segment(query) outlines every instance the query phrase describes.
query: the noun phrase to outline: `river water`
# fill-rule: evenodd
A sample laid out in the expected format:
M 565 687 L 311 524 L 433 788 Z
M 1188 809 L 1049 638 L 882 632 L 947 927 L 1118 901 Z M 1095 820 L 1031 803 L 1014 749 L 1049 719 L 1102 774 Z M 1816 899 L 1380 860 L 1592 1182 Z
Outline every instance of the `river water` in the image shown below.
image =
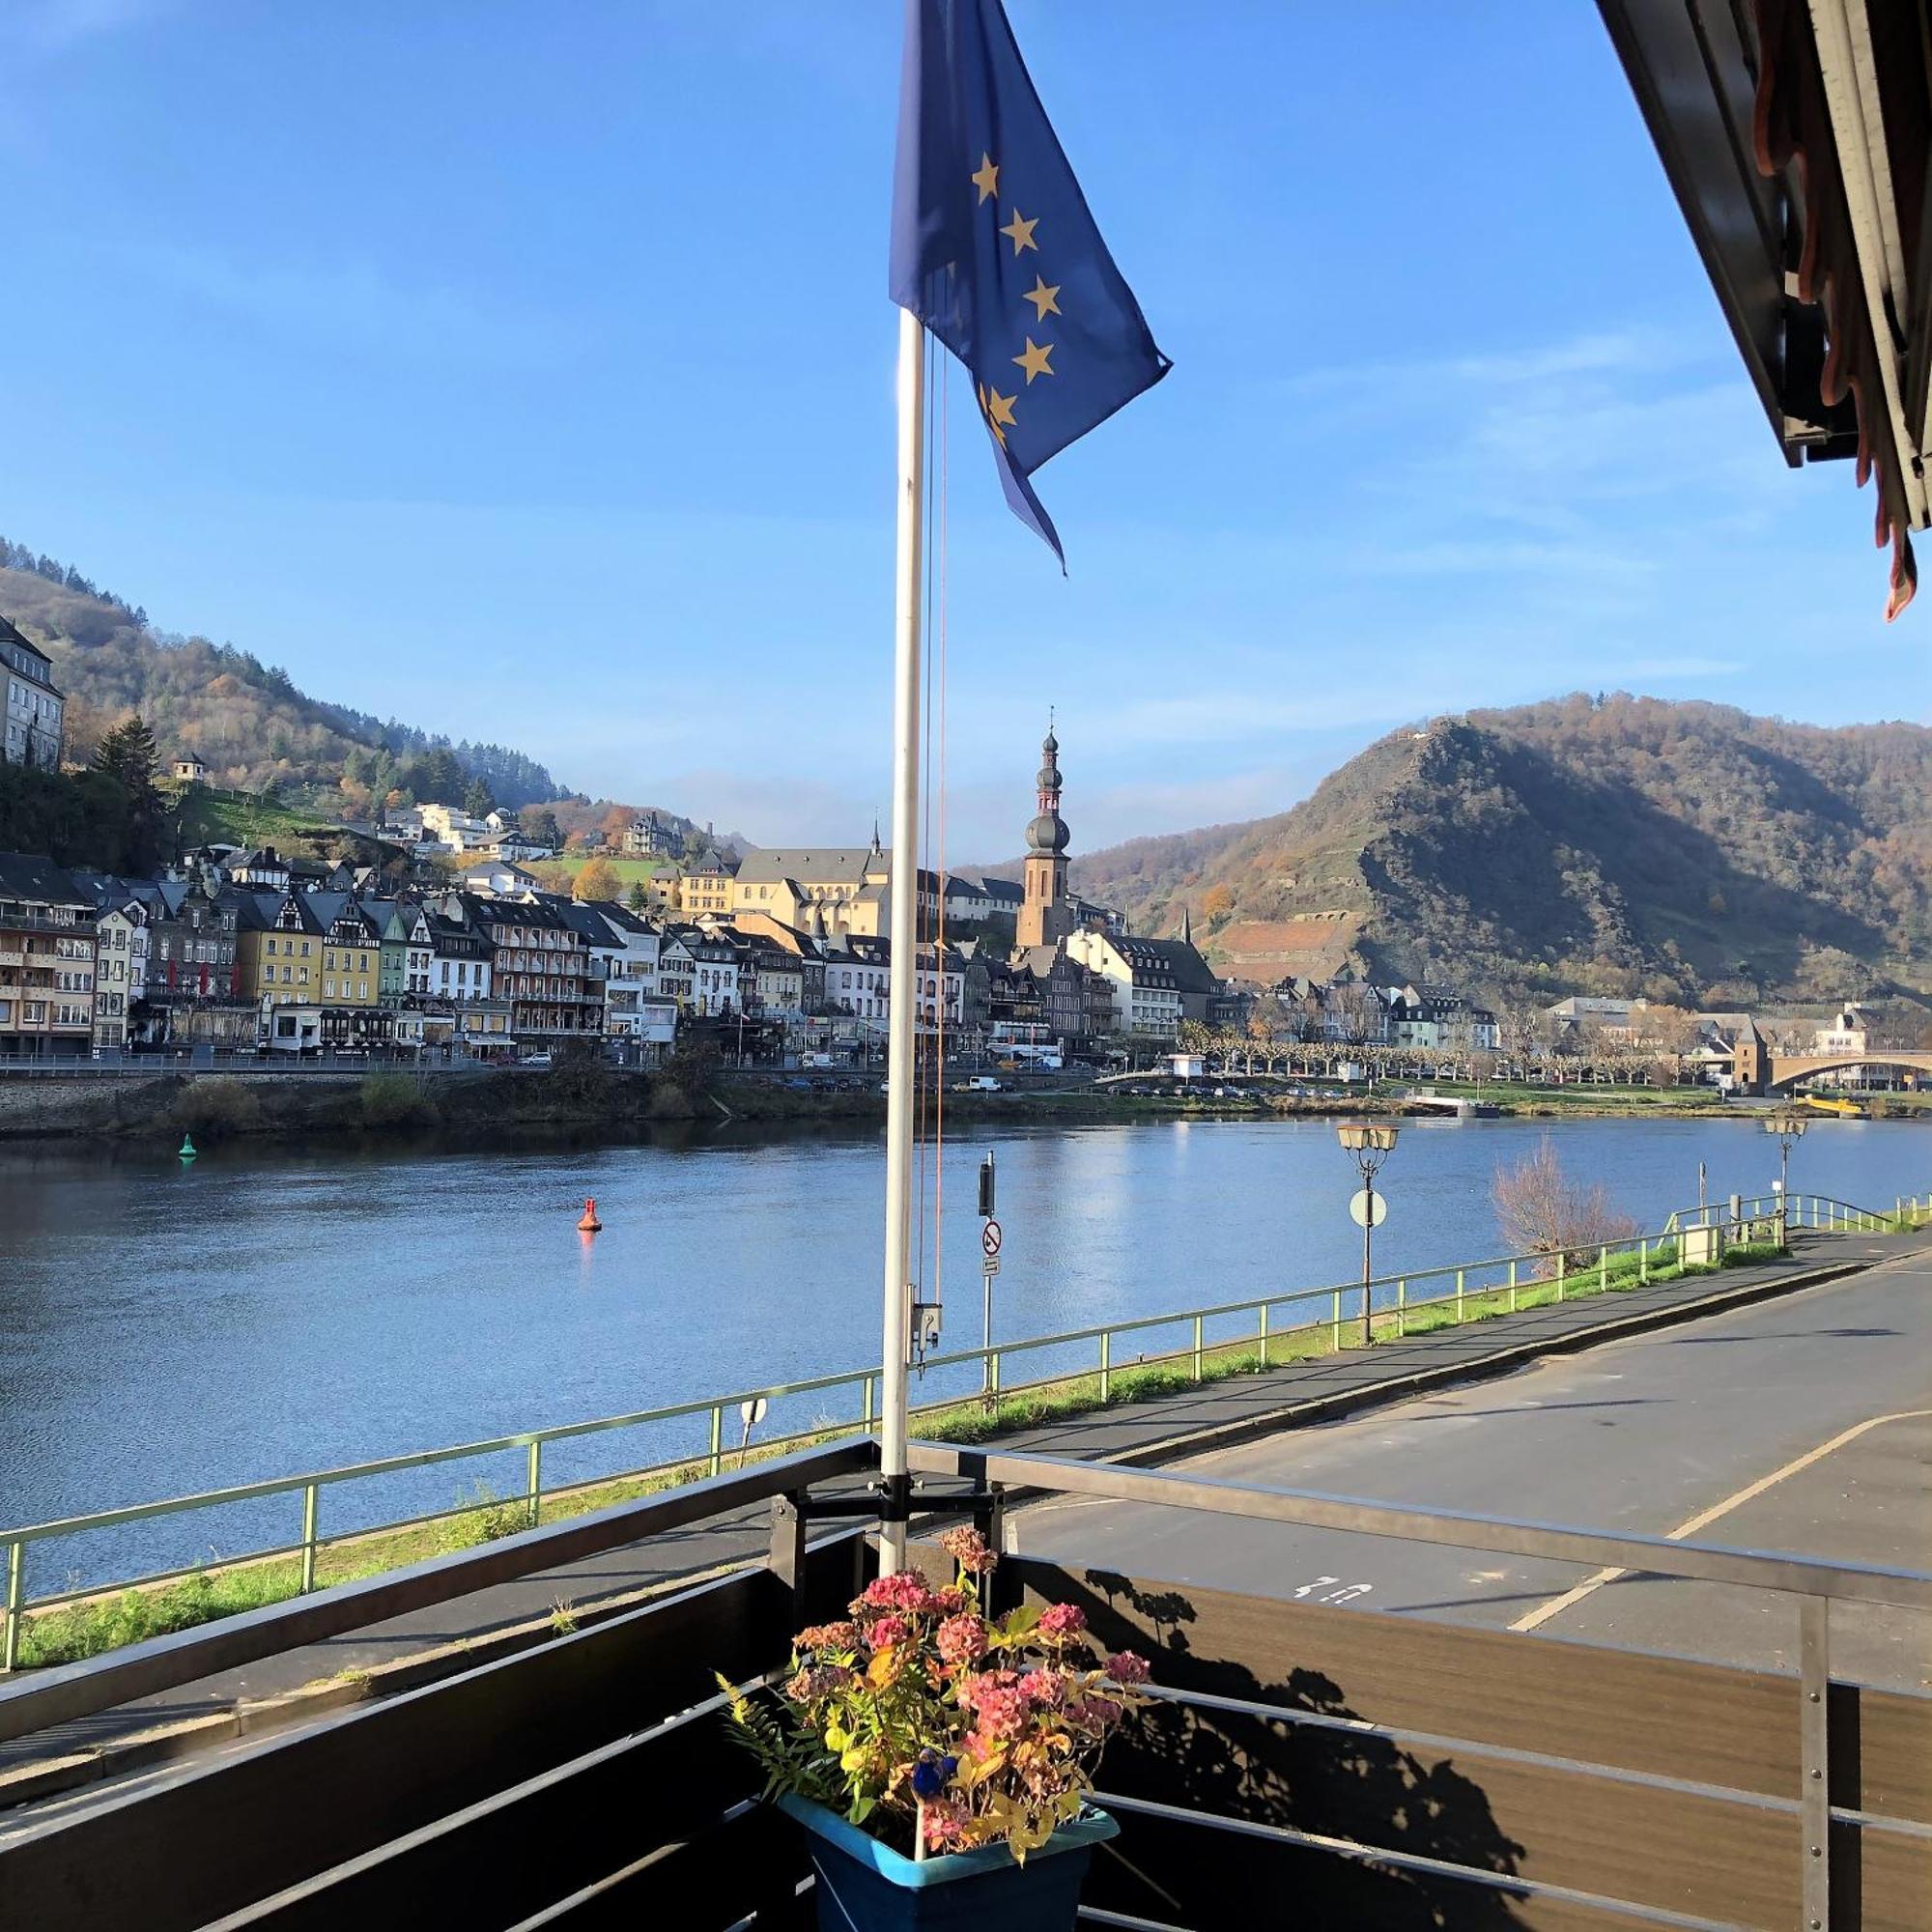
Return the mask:
M 88 1149 L 0 1151 L 0 1527 L 833 1373 L 878 1359 L 881 1152 L 878 1134 L 719 1129 L 612 1147 L 409 1152 L 387 1147 L 309 1153 L 217 1146 L 193 1163 Z M 995 1151 L 1006 1241 L 994 1323 L 1002 1340 L 1344 1281 L 1359 1270 L 1359 1236 L 1345 1212 L 1356 1178 L 1328 1122 L 1201 1121 L 977 1132 L 945 1150 L 943 1278 L 950 1348 L 978 1344 L 981 1302 L 973 1170 Z M 1408 1122 L 1380 1180 L 1391 1209 L 1377 1237 L 1377 1273 L 1496 1255 L 1500 1246 L 1489 1192 L 1496 1168 L 1535 1149 L 1542 1122 Z M 1564 1122 L 1548 1128 L 1571 1175 L 1597 1179 L 1647 1230 L 1696 1198 L 1700 1159 L 1714 1198 L 1769 1187 L 1777 1152 L 1754 1121 L 1621 1120 Z M 32 1592 L 292 1536 L 298 1503 L 284 1499 L 69 1540 L 37 1564 Z M 1793 1186 L 1877 1207 L 1932 1186 L 1932 1131 L 1909 1122 L 1819 1122 L 1793 1154 Z M 326 1493 L 331 1527 L 448 1505 L 478 1481 L 510 1495 L 524 1480 L 521 1453 Z M 591 1436 L 546 1452 L 547 1484 L 702 1448 L 709 1424 Z M 857 1392 L 796 1396 L 777 1405 L 759 1434 L 857 1412 Z M 587 1241 L 574 1228 L 585 1195 L 595 1195 L 606 1231 Z M 1008 1382 L 1047 1368 L 1035 1356 L 1008 1364 Z M 1144 1346 L 1183 1347 L 1178 1330 Z

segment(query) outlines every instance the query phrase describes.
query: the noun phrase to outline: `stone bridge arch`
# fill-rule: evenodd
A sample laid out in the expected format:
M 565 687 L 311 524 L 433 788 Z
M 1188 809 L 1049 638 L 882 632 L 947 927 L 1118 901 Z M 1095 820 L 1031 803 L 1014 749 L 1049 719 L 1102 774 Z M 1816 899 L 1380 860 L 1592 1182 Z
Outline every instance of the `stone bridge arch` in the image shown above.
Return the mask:
M 1909 1050 L 1770 1056 L 1766 1092 L 1788 1088 L 1794 1083 L 1825 1072 L 1870 1066 L 1907 1068 L 1932 1077 L 1932 1052 Z

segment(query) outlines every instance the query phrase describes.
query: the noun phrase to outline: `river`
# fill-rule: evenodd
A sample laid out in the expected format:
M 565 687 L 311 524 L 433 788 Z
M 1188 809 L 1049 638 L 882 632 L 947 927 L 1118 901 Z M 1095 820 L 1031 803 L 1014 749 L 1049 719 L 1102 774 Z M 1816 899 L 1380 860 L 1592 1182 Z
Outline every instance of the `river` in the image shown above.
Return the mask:
M 881 1150 L 878 1134 L 718 1130 L 618 1146 L 407 1152 L 386 1146 L 305 1153 L 220 1145 L 194 1162 L 73 1149 L 0 1151 L 0 1526 L 822 1375 L 878 1359 Z M 1356 1178 L 1328 1122 L 1202 1121 L 980 1131 L 946 1147 L 944 1284 L 951 1348 L 978 1344 L 981 1299 L 973 1170 L 995 1151 L 1006 1239 L 994 1331 L 1006 1339 L 1346 1280 L 1359 1268 L 1359 1236 L 1345 1212 Z M 1494 1255 L 1500 1248 L 1489 1192 L 1495 1168 L 1534 1150 L 1543 1122 L 1408 1122 L 1381 1179 L 1391 1210 L 1377 1237 L 1377 1272 Z M 1695 1198 L 1700 1159 L 1713 1196 L 1765 1189 L 1776 1174 L 1776 1150 L 1754 1121 L 1602 1119 L 1548 1126 L 1570 1174 L 1598 1180 L 1647 1230 Z M 1793 1186 L 1877 1207 L 1932 1186 L 1932 1133 L 1910 1122 L 1818 1122 L 1793 1154 Z M 290 1531 L 284 1500 L 265 1532 L 262 1503 L 158 1526 L 96 1534 L 61 1546 L 63 1577 L 185 1561 Z M 367 1502 L 328 1501 L 332 1525 L 447 1503 L 479 1478 L 505 1495 L 521 1487 L 520 1456 L 388 1480 Z M 590 1437 L 549 1452 L 547 1483 L 700 1447 L 705 1425 L 693 1421 L 645 1445 L 633 1433 Z M 853 1397 L 802 1396 L 777 1406 L 761 1433 L 853 1412 Z M 574 1228 L 585 1195 L 595 1195 L 605 1232 L 586 1240 Z

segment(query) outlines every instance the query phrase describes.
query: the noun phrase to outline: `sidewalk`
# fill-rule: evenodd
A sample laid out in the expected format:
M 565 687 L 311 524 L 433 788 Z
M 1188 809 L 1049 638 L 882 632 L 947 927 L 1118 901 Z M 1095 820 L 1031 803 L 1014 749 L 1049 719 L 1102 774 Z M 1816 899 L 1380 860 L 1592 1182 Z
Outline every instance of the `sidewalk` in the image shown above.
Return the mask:
M 1930 1230 L 1903 1237 L 1799 1236 L 1792 1257 L 1682 1281 L 1605 1293 L 1207 1383 L 1172 1395 L 1060 1420 L 1000 1437 L 1002 1445 L 1082 1459 L 1153 1464 L 1408 1397 L 1427 1388 L 1510 1372 L 1536 1359 L 1862 1270 L 1878 1260 L 1932 1249 Z M 0 1744 L 0 1836 L 35 1821 L 32 1810 L 7 1814 L 9 1784 L 23 1799 L 66 1782 L 101 1794 L 101 1765 L 63 1764 L 161 1727 L 184 1727 L 173 1747 L 201 1749 L 242 1735 L 234 1712 L 343 1677 L 333 1701 L 300 1706 L 305 1717 L 371 1693 L 363 1673 L 392 1673 L 408 1659 L 424 1660 L 408 1677 L 411 1683 L 480 1661 L 490 1643 L 541 1641 L 559 1604 L 585 1618 L 601 1604 L 615 1611 L 638 1594 L 764 1556 L 769 1529 L 765 1514 L 740 1512 L 541 1573 L 21 1739 Z M 259 1729 L 295 1717 L 259 1711 Z M 456 1661 L 423 1655 L 461 1644 Z

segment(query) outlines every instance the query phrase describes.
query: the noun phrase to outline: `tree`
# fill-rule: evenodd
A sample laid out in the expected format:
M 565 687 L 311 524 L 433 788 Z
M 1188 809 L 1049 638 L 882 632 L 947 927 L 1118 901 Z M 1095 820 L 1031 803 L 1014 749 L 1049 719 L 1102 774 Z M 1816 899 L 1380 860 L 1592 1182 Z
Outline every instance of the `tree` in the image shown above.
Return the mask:
M 1497 1166 L 1491 1192 L 1503 1240 L 1510 1253 L 1559 1257 L 1565 1269 L 1593 1257 L 1598 1247 L 1631 1237 L 1637 1224 L 1613 1207 L 1602 1182 L 1587 1186 L 1571 1181 L 1548 1134 L 1533 1154 L 1509 1167 Z
M 463 812 L 473 818 L 486 818 L 496 808 L 496 802 L 488 782 L 480 776 L 471 778 L 465 788 L 463 800 Z
M 615 899 L 621 889 L 621 881 L 609 862 L 601 858 L 593 858 L 577 872 L 572 888 L 573 897 L 581 902 Z
M 1218 883 L 1208 889 L 1202 902 L 1202 910 L 1205 918 L 1210 923 L 1223 922 L 1232 911 L 1235 903 L 1235 892 L 1225 883 Z
M 554 851 L 560 849 L 563 843 L 563 835 L 554 810 L 549 808 L 526 807 L 520 814 L 520 825 L 527 838 Z
M 137 713 L 102 737 L 94 758 L 94 768 L 119 783 L 127 802 L 127 830 L 125 839 L 127 862 L 132 869 L 146 874 L 155 868 L 160 856 L 162 808 L 156 782 L 158 756 L 154 735 Z
M 153 734 L 137 712 L 101 738 L 93 762 L 96 768 L 107 772 L 119 781 L 131 801 L 154 794 L 159 754 Z
M 625 904 L 634 913 L 641 914 L 647 909 L 649 901 L 647 890 L 641 881 L 634 881 L 625 896 Z

